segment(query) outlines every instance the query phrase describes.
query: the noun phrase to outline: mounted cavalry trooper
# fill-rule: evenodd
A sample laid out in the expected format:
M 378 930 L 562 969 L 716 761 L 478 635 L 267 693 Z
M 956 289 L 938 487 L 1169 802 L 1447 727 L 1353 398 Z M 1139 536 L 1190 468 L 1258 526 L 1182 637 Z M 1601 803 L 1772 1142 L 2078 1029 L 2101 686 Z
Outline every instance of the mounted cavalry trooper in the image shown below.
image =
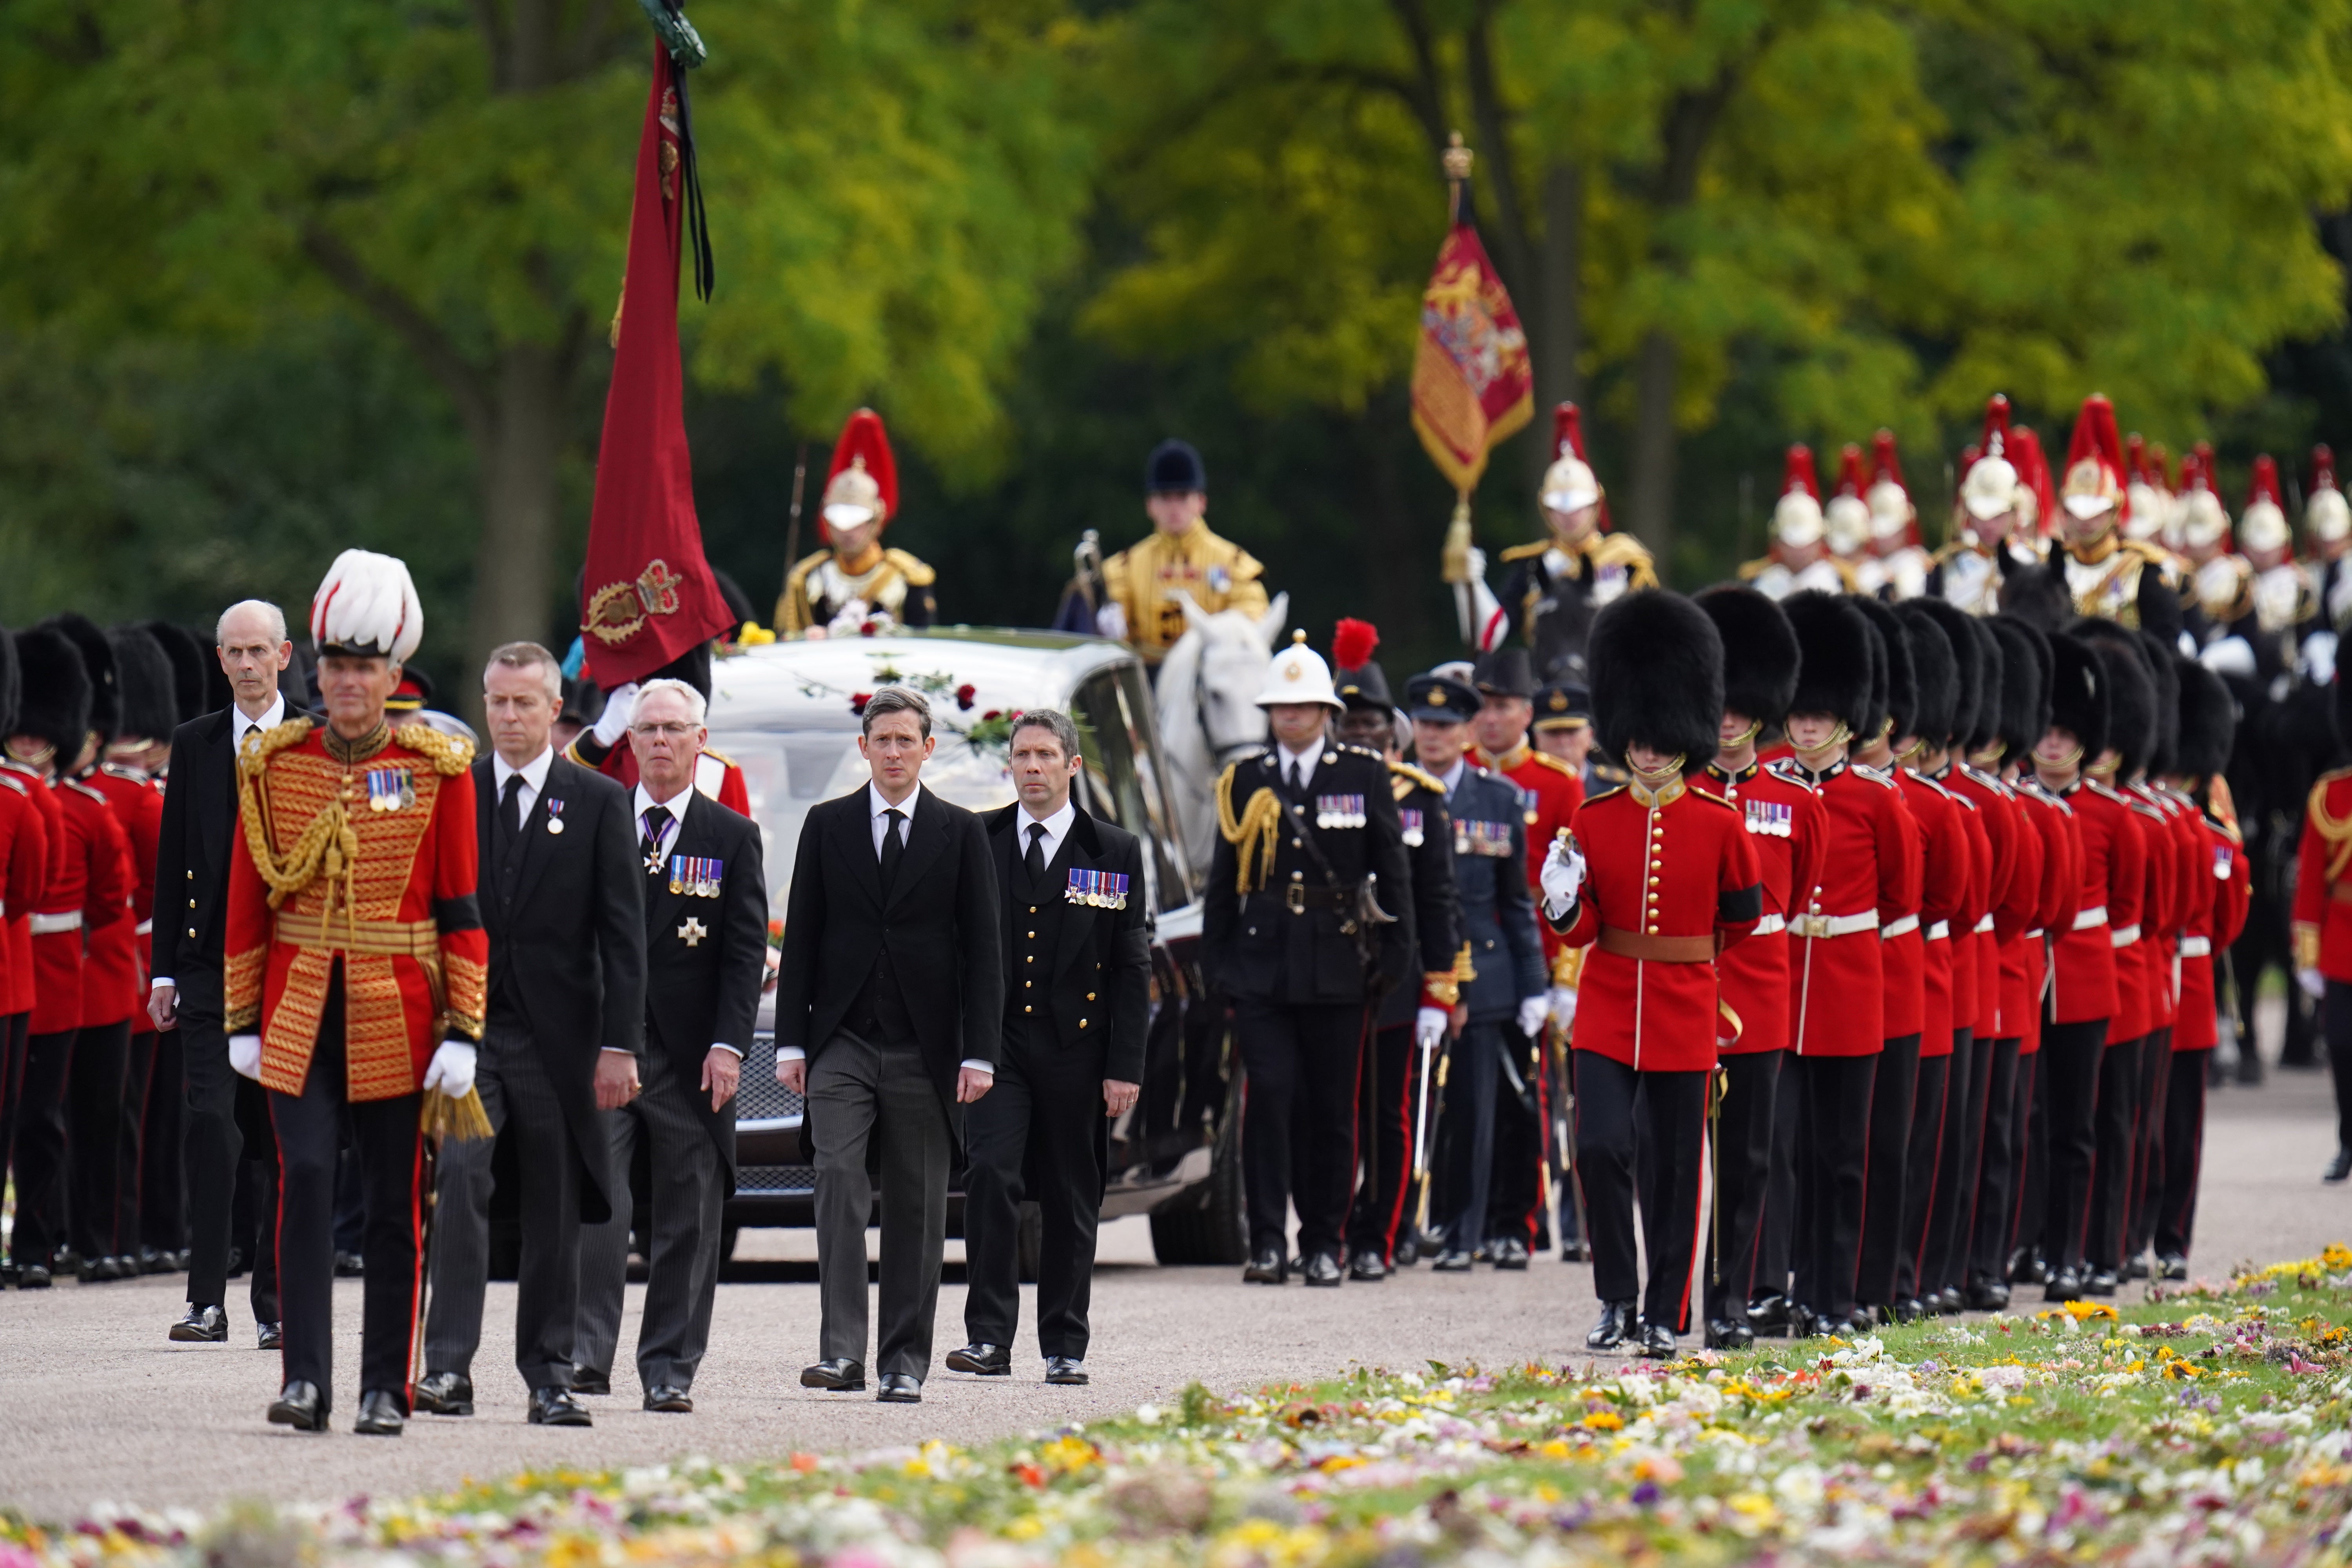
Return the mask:
M 1272 660 L 1256 704 L 1266 711 L 1274 742 L 1226 767 L 1214 787 L 1221 838 L 1214 846 L 1203 924 L 1203 959 L 1213 986 L 1234 1000 L 1236 1039 L 1250 1081 L 1244 1132 L 1244 1168 L 1250 1230 L 1248 1281 L 1278 1285 L 1287 1278 L 1286 1211 L 1295 1202 L 1299 1216 L 1298 1249 L 1307 1284 L 1338 1287 L 1345 1277 L 1341 1256 L 1354 1169 L 1354 1133 L 1361 1048 L 1369 1005 L 1409 971 L 1413 947 L 1411 874 L 1386 758 L 1380 752 L 1326 741 L 1328 716 L 1344 709 L 1325 664 L 1299 634 Z
M 1972 615 L 1990 616 L 2000 610 L 2003 584 L 2016 569 L 2035 564 L 2027 514 L 2032 495 L 2014 458 L 2010 425 L 2011 406 L 2007 396 L 1996 393 L 1988 402 L 1979 445 L 1962 453 L 1960 479 L 1949 541 L 1930 558 L 1925 592 Z
M 1208 501 L 1204 464 L 1195 447 L 1173 438 L 1156 447 L 1147 463 L 1146 507 L 1155 531 L 1101 563 L 1105 601 L 1096 613 L 1096 630 L 1104 637 L 1128 642 L 1153 670 L 1191 625 L 1181 604 L 1186 596 L 1204 614 L 1237 609 L 1255 618 L 1265 618 L 1269 606 L 1260 563 L 1243 549 L 1213 532 L 1203 521 Z
M 1789 447 L 1785 459 L 1783 489 L 1776 503 L 1771 523 L 1772 542 L 1768 555 L 1740 565 L 1737 575 L 1770 599 L 1782 600 L 1798 592 L 1812 589 L 1835 594 L 1853 590 L 1857 585 L 1851 569 L 1830 553 L 1825 543 L 1825 521 L 1811 450 L 1801 443 Z
M 1925 594 L 1929 559 L 1921 543 L 1916 510 L 1902 475 L 1894 433 L 1882 429 L 1874 434 L 1870 481 L 1864 496 L 1870 521 L 1872 568 L 1886 595 L 1899 601 L 1918 597 Z
M 814 638 L 932 625 L 936 617 L 933 569 L 906 551 L 881 546 L 881 534 L 898 511 L 898 488 L 894 457 L 883 422 L 873 410 L 861 408 L 852 414 L 835 445 L 820 512 L 819 531 L 826 545 L 792 566 L 773 614 L 779 636 Z
M 2157 544 L 2126 537 L 2124 458 L 2112 402 L 2095 393 L 2084 400 L 2073 431 L 2061 491 L 2060 537 L 2051 553 L 2076 614 L 2170 633 L 2179 628 L 2179 576 L 2171 556 Z

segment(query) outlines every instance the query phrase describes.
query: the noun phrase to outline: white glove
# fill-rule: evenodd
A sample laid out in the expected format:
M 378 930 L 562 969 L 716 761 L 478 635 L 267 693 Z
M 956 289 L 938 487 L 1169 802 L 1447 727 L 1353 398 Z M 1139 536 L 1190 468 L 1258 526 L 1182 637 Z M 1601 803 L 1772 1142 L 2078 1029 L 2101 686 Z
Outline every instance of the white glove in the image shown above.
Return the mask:
M 1521 1034 L 1532 1039 L 1538 1037 L 1550 1009 L 1549 998 L 1547 994 L 1539 994 L 1522 999 L 1519 1005 L 1517 1022 Z
M 478 1054 L 475 1046 L 450 1039 L 438 1047 L 425 1072 L 423 1088 L 427 1090 L 437 1090 L 451 1099 L 463 1099 L 474 1085 Z
M 1486 565 L 1486 556 L 1482 548 L 1473 545 L 1466 551 L 1465 561 L 1467 580 L 1476 582 L 1484 581 Z
M 2252 677 L 2256 671 L 2256 659 L 2250 644 L 2242 636 L 2230 636 L 2220 639 L 2206 648 L 2200 657 L 2200 662 L 2216 674 Z
M 2324 998 L 2326 986 L 2326 976 L 2320 969 L 2300 969 L 2295 972 L 2297 982 L 2306 995 L 2315 1001 Z
M 262 1043 L 258 1034 L 230 1035 L 227 1041 L 229 1060 L 234 1070 L 240 1075 L 258 1081 L 260 1075 Z
M 845 603 L 827 626 L 831 637 L 855 637 L 860 635 L 871 611 L 866 601 L 853 598 Z
M 1416 1011 L 1414 1031 L 1415 1044 L 1423 1049 L 1434 1049 L 1443 1040 L 1450 1023 L 1450 1015 L 1446 1009 L 1423 1005 Z
M 619 744 L 625 734 L 633 710 L 638 683 L 632 681 L 619 686 L 607 694 L 605 706 L 591 732 L 595 742 L 608 748 Z
M 1556 837 L 1548 854 L 1539 874 L 1548 916 L 1556 921 L 1563 917 L 1577 900 L 1584 876 L 1585 860 L 1571 838 Z
M 2332 684 L 2336 676 L 2338 644 L 2337 634 L 2328 631 L 2315 631 L 2305 639 L 2301 651 L 2304 672 L 2312 685 L 2323 686 Z
M 1097 635 L 1117 641 L 1127 641 L 1129 634 L 1129 626 L 1123 606 L 1115 601 L 1107 604 L 1096 612 L 1095 619 Z
M 1575 988 L 1565 986 L 1555 986 L 1549 992 L 1550 1020 L 1565 1031 L 1572 1026 L 1578 1005 L 1578 993 Z

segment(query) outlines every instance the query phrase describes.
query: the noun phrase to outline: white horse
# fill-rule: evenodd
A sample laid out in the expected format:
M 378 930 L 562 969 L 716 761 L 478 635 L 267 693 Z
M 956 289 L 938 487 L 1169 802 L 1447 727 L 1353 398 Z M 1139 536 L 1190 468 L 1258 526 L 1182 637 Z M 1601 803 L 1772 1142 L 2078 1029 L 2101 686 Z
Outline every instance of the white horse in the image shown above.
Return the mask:
M 1206 878 L 1218 837 L 1213 790 L 1217 776 L 1235 755 L 1265 742 L 1268 723 L 1254 700 L 1264 685 L 1274 643 L 1285 627 L 1287 594 L 1276 595 L 1263 618 L 1231 609 L 1210 615 L 1181 589 L 1175 595 L 1188 620 L 1188 630 L 1171 647 L 1159 669 L 1155 694 L 1163 785 L 1177 815 L 1186 850 L 1198 876 Z

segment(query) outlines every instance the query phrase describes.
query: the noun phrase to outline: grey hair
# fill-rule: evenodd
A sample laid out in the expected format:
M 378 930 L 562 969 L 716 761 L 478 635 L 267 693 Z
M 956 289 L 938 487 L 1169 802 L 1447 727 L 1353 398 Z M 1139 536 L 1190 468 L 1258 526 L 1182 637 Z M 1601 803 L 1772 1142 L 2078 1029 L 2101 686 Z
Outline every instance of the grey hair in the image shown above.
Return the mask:
M 1081 755 L 1078 731 L 1072 720 L 1065 712 L 1050 708 L 1037 708 L 1023 711 L 1013 721 L 1011 733 L 1015 740 L 1022 730 L 1032 728 L 1044 728 L 1050 731 L 1060 748 L 1065 761 L 1076 760 Z
M 635 700 L 640 710 L 646 697 L 662 692 L 673 693 L 681 697 L 687 704 L 691 721 L 698 726 L 706 723 L 707 703 L 701 693 L 690 685 L 681 680 L 666 678 L 648 681 L 639 687 Z M 635 724 L 636 709 L 633 709 L 631 722 Z
M 867 700 L 861 717 L 861 732 L 870 738 L 874 722 L 879 717 L 891 712 L 913 712 L 918 719 L 921 739 L 929 739 L 932 730 L 932 718 L 929 700 L 920 693 L 908 688 L 891 686 L 877 690 Z
M 226 622 L 239 611 L 251 610 L 259 612 L 266 616 L 272 629 L 272 644 L 283 645 L 288 639 L 288 626 L 284 613 L 280 607 L 268 601 L 257 599 L 246 599 L 233 604 L 223 611 L 215 624 L 215 647 L 226 647 Z
M 561 704 L 562 678 L 560 661 L 551 650 L 535 641 L 522 640 L 501 645 L 490 653 L 484 673 L 485 686 L 490 670 L 499 667 L 524 670 L 537 666 L 543 673 L 543 684 L 551 701 Z

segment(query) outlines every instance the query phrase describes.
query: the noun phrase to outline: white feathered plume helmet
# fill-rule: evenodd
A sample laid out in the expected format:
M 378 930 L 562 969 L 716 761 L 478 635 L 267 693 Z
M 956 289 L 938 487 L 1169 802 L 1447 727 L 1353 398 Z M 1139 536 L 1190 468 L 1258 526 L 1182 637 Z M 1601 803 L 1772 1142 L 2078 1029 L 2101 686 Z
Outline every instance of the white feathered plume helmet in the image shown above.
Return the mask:
M 405 563 L 395 557 L 359 549 L 347 549 L 336 558 L 314 595 L 310 625 L 315 648 L 321 654 L 386 658 L 404 665 L 420 645 L 423 626 L 422 605 Z

